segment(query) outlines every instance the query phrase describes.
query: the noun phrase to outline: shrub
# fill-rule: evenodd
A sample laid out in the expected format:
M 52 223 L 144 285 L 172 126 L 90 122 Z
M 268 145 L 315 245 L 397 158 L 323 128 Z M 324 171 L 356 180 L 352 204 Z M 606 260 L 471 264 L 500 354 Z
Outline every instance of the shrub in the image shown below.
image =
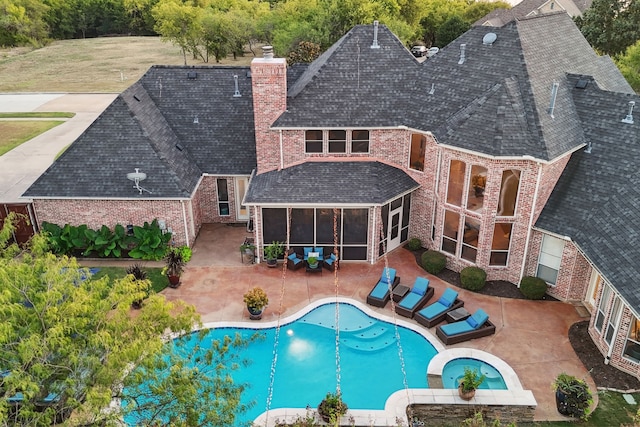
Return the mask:
M 445 255 L 437 251 L 430 250 L 423 253 L 421 258 L 422 266 L 427 272 L 436 275 L 442 271 L 446 266 L 446 259 Z
M 420 239 L 416 238 L 411 238 L 407 243 L 407 248 L 412 251 L 416 251 L 420 249 L 421 249 L 422 245 Z
M 477 291 L 483 288 L 486 283 L 486 272 L 482 269 L 478 267 L 465 267 L 460 273 L 460 278 L 462 287 L 469 290 Z
M 538 300 L 543 298 L 547 290 L 547 285 L 544 280 L 537 277 L 526 276 L 521 279 L 520 285 L 520 290 L 526 299 L 534 300 Z

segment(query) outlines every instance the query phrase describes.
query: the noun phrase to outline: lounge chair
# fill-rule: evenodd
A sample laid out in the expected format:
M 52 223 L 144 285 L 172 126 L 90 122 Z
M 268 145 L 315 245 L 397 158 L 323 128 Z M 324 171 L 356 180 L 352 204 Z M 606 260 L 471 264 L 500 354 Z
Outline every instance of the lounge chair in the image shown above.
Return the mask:
M 434 288 L 429 286 L 429 280 L 422 277 L 417 277 L 411 291 L 401 299 L 395 307 L 395 311 L 400 315 L 407 317 L 412 318 L 417 310 L 421 309 L 434 295 Z
M 464 320 L 444 325 L 441 325 L 436 328 L 436 334 L 445 345 L 449 345 L 477 338 L 488 336 L 495 333 L 495 325 L 489 321 L 489 315 L 481 309 L 478 309 L 473 315 Z
M 464 302 L 458 299 L 458 293 L 451 288 L 447 288 L 439 299 L 439 300 L 423 308 L 415 313 L 414 318 L 421 324 L 429 328 L 445 320 L 447 312 L 464 306 Z
M 380 279 L 374 287 L 367 297 L 366 303 L 377 307 L 384 307 L 390 299 L 389 283 L 391 283 L 391 290 L 400 283 L 400 277 L 396 275 L 396 269 L 384 267 L 383 271 Z

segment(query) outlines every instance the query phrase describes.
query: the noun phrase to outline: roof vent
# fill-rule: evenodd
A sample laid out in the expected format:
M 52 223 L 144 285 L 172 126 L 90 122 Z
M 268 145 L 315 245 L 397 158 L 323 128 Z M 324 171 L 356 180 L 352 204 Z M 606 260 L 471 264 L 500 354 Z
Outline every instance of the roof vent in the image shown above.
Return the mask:
M 465 61 L 466 58 L 465 57 L 466 44 L 460 44 L 460 58 L 458 62 L 458 65 L 462 65 Z
M 266 59 L 274 59 L 273 46 L 267 45 L 262 47 L 263 51 L 263 58 Z
M 585 89 L 586 88 L 588 84 L 588 80 L 586 79 L 582 79 L 582 78 L 578 80 L 575 86 L 575 88 L 581 89 Z
M 379 49 L 380 47 L 378 43 L 378 28 L 379 22 L 376 20 L 375 19 L 373 23 L 374 31 L 374 35 L 373 42 L 371 46 L 371 49 Z
M 592 143 L 590 139 L 588 142 L 588 144 L 585 150 L 584 151 L 585 153 L 590 154 L 592 151 Z
M 629 101 L 628 106 L 628 113 L 625 118 L 621 120 L 623 123 L 632 124 L 634 123 L 633 117 L 632 112 L 633 114 L 633 109 L 635 105 L 635 102 L 633 101 Z
M 435 83 L 432 83 L 430 91 L 428 92 L 431 96 L 432 95 L 435 93 Z
M 483 38 L 483 45 L 491 45 L 496 41 L 497 37 L 496 33 L 490 32 L 486 34 L 485 34 Z
M 139 102 L 140 102 L 140 100 L 138 96 L 134 94 L 133 97 L 133 99 Z
M 548 114 L 552 117 L 550 118 L 554 118 L 554 112 L 557 95 L 559 84 L 558 82 L 553 82 L 551 92 L 551 97 L 550 104 L 548 110 Z
M 184 148 L 183 147 L 181 144 L 177 143 L 176 145 L 175 143 L 175 147 L 178 151 L 182 152 L 180 151 L 183 151 Z
M 235 91 L 233 97 L 240 97 L 242 96 L 239 90 L 238 81 L 238 75 L 234 75 L 233 78 L 234 76 Z
M 194 80 L 197 79 L 197 72 L 195 71 L 189 71 L 187 74 L 187 78 L 190 80 Z
M 194 125 L 195 124 L 199 124 L 199 120 L 198 116 L 195 116 L 193 120 Z

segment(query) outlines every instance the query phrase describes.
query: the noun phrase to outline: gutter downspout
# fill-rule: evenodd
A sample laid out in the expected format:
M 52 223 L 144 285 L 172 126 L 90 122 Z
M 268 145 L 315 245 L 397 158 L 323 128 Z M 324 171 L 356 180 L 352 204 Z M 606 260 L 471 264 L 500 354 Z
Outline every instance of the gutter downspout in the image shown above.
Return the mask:
M 280 155 L 280 170 L 284 168 L 284 162 L 283 143 L 283 134 L 282 130 L 279 130 L 279 135 Z
M 541 180 L 542 168 L 542 164 L 538 162 L 538 175 L 535 188 L 533 201 L 531 213 L 527 231 L 527 234 L 523 256 L 522 265 L 520 275 L 520 280 L 524 275 L 525 265 L 526 265 L 530 241 L 533 230 L 533 223 L 535 211 L 535 207 L 537 206 L 537 201 Z M 518 287 L 520 287 L 519 282 L 518 280 Z
M 190 246 L 189 242 L 188 225 L 186 214 L 186 212 L 185 205 L 183 200 L 181 200 L 182 212 L 183 216 L 184 228 L 186 242 L 186 246 Z
M 257 218 L 258 220 L 258 213 L 257 215 L 258 210 L 256 206 L 254 209 L 254 229 L 255 241 L 256 251 L 254 255 L 256 259 L 257 263 L 260 263 L 260 252 L 258 249 L 260 245 L 259 239 L 260 235 L 260 234 L 257 230 L 258 223 Z
M 375 246 L 375 242 L 376 234 L 375 232 L 377 219 L 376 210 L 376 206 L 374 206 L 373 208 L 373 212 L 372 233 L 372 243 L 370 260 L 370 264 L 374 264 Z

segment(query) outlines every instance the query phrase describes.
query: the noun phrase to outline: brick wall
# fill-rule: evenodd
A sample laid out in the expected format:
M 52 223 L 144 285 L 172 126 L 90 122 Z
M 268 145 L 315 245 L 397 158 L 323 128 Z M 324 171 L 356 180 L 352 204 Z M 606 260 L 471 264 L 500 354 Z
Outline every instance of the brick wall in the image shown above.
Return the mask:
M 286 109 L 286 60 L 281 58 L 273 59 L 255 58 L 251 64 L 252 86 L 254 112 L 257 164 L 257 169 L 259 173 L 279 168 L 280 163 L 280 151 L 279 132 L 270 130 L 270 126 Z
M 204 176 L 198 189 L 194 197 L 197 201 L 200 208 L 203 223 L 233 223 L 238 222 L 237 218 L 235 194 L 236 189 L 234 177 L 230 176 Z M 217 179 L 226 179 L 227 183 L 229 211 L 229 215 L 220 215 L 218 200 Z
M 90 228 L 96 229 L 104 225 L 112 228 L 117 224 L 128 225 L 126 224 L 141 225 L 145 222 L 150 222 L 157 218 L 165 220 L 168 228 L 172 228 L 175 245 L 184 245 L 186 241 L 182 201 L 176 200 L 58 200 L 38 199 L 33 202 L 39 225 L 44 221 L 60 225 L 68 224 L 76 226 L 85 224 Z M 189 202 L 185 201 L 185 214 L 189 214 L 186 206 Z M 191 244 L 195 236 L 191 236 L 190 240 Z

